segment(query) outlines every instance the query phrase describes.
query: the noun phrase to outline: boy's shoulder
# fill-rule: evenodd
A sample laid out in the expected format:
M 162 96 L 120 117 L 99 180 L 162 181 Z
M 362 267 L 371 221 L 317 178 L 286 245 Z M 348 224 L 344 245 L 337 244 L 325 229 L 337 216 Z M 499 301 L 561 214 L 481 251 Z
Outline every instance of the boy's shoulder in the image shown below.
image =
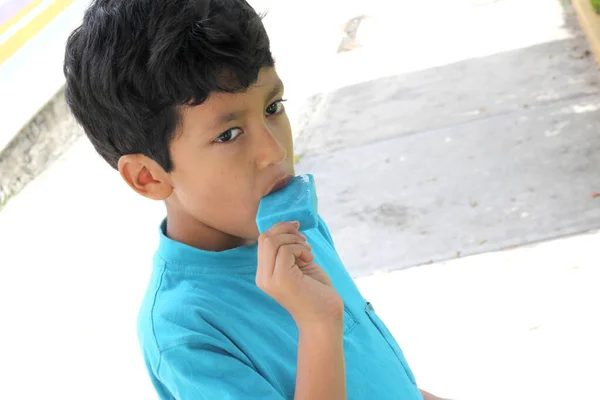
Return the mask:
M 219 285 L 214 276 L 207 275 L 204 279 L 191 279 L 177 270 L 169 269 L 169 262 L 161 259 L 159 255 L 155 255 L 152 275 L 141 305 L 138 315 L 138 336 L 143 347 L 154 347 L 160 352 L 166 349 L 201 338 L 214 337 L 220 337 L 219 331 L 213 328 L 210 320 L 220 302 L 214 290 Z

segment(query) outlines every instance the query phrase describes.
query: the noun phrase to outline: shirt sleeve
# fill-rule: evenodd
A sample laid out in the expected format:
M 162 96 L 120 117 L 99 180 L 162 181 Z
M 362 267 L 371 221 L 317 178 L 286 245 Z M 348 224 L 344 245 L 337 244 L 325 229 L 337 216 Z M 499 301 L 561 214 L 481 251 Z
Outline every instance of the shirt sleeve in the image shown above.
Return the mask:
M 284 396 L 277 391 L 272 385 L 251 366 L 245 362 L 231 355 L 221 348 L 203 343 L 180 345 L 162 352 L 157 374 L 160 381 L 170 392 L 176 400 L 211 400 L 215 399 L 230 400 L 283 400 Z

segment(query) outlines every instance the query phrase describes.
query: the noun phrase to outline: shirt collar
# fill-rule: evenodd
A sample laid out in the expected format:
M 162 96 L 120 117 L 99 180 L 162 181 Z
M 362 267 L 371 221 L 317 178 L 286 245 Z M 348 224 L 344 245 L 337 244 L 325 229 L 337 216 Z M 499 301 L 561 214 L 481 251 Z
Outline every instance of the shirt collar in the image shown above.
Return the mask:
M 159 231 L 160 237 L 157 255 L 167 263 L 167 269 L 178 269 L 201 274 L 204 273 L 221 273 L 225 274 L 230 273 L 255 273 L 257 264 L 257 244 L 250 246 L 243 246 L 228 250 L 217 252 L 202 250 L 171 239 L 166 234 L 167 219 L 161 223 Z

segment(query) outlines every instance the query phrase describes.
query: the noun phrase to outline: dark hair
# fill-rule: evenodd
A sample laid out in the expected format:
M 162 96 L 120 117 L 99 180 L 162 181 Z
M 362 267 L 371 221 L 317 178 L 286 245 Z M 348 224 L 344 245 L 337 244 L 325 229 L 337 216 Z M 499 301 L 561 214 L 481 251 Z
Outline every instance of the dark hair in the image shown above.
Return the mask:
M 245 90 L 256 81 L 261 68 L 274 66 L 269 41 L 260 17 L 245 0 L 94 0 L 86 12 L 82 24 L 70 36 L 67 42 L 64 65 L 66 100 L 71 110 L 98 152 L 113 168 L 117 168 L 118 159 L 125 154 L 141 153 L 153 159 L 169 173 L 173 167 L 168 147 L 179 123 L 181 106 L 202 104 L 211 92 L 237 92 Z

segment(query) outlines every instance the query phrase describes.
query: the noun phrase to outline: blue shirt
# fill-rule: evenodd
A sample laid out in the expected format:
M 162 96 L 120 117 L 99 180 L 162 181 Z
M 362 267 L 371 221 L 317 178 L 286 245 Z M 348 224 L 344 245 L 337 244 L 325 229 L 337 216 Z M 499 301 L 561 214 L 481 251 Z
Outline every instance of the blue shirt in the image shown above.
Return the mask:
M 196 400 L 207 399 L 281 400 L 294 398 L 298 339 L 297 327 L 289 313 L 256 286 L 257 246 L 243 247 L 221 252 L 206 252 L 166 238 L 164 221 L 160 231 L 160 244 L 155 256 L 151 280 L 139 314 L 138 335 L 149 374 L 160 399 Z M 315 260 L 328 274 L 344 301 L 344 344 L 348 400 L 422 400 L 412 373 L 400 348 L 371 305 L 364 300 L 339 258 L 325 223 L 321 219 L 318 228 L 304 232 L 313 249 Z

